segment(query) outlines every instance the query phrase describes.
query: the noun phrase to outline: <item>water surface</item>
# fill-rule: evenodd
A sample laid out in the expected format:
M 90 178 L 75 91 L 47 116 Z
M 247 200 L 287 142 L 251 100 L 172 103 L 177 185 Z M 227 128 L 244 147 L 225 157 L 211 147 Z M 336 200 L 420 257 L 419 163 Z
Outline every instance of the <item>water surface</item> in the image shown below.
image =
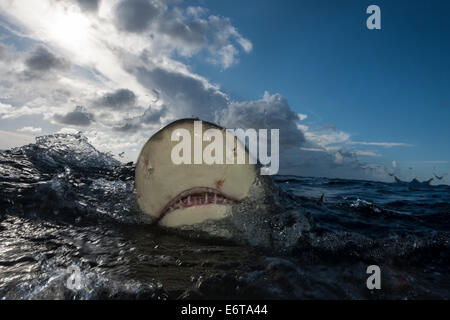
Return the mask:
M 35 144 L 0 152 L 0 297 L 7 299 L 164 299 L 187 298 L 356 299 L 385 299 L 450 298 L 450 218 L 450 187 L 421 185 L 416 183 L 384 183 L 367 181 L 285 176 L 274 177 L 274 181 L 283 191 L 283 207 L 271 222 L 271 242 L 259 247 L 191 234 L 176 234 L 145 223 L 135 204 L 133 164 L 121 164 L 110 156 L 93 148 L 83 136 L 60 134 L 38 138 Z M 373 291 L 366 289 L 366 267 L 373 264 L 379 265 L 382 272 L 382 289 Z M 67 288 L 68 268 L 79 268 L 81 290 Z M 306 221 L 309 228 L 300 228 Z

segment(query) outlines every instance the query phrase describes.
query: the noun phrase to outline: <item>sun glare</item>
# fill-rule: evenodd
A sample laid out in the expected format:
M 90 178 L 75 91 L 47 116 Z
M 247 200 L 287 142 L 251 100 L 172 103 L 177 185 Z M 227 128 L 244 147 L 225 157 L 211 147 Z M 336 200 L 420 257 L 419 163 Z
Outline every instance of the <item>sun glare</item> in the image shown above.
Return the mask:
M 89 28 L 89 22 L 87 18 L 74 8 L 69 7 L 56 11 L 51 20 L 49 20 L 49 35 L 67 48 L 78 48 L 87 43 Z

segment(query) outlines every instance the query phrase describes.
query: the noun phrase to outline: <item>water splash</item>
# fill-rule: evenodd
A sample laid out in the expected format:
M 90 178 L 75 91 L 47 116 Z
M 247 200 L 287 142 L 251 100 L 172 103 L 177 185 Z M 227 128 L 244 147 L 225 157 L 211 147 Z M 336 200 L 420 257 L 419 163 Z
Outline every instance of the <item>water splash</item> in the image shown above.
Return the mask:
M 271 216 L 244 217 L 246 212 L 255 212 L 258 204 L 244 202 L 242 219 L 235 222 L 250 241 L 250 245 L 232 243 L 170 233 L 142 223 L 140 214 L 135 205 L 133 163 L 121 164 L 109 154 L 97 151 L 82 134 L 59 134 L 38 138 L 35 144 L 0 152 L 0 297 L 11 299 L 66 299 L 129 298 L 133 299 L 198 298 L 393 298 L 450 298 L 450 230 L 450 186 L 416 186 L 352 180 L 282 176 L 274 178 L 280 190 L 274 200 L 278 211 Z M 370 264 L 380 265 L 383 275 L 383 292 L 369 292 L 365 286 L 365 267 Z M 66 269 L 75 264 L 81 269 L 83 288 L 77 292 L 65 287 Z

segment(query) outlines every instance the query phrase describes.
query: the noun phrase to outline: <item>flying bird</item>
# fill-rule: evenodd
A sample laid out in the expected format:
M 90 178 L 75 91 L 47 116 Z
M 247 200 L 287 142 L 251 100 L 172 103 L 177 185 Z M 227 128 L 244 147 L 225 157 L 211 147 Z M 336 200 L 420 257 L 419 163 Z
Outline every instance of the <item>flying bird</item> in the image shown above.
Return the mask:
M 439 176 L 434 173 L 434 176 L 439 180 L 441 180 L 448 174 L 446 173 L 441 176 Z

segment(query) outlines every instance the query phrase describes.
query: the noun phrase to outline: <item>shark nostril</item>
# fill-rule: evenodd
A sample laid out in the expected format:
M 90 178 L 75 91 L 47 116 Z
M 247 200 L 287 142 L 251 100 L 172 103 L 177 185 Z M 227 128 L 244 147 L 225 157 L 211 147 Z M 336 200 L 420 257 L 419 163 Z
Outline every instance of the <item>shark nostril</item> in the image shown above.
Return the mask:
M 219 179 L 221 180 L 217 180 L 215 183 L 216 188 L 219 190 L 223 187 L 224 181 L 223 179 Z

